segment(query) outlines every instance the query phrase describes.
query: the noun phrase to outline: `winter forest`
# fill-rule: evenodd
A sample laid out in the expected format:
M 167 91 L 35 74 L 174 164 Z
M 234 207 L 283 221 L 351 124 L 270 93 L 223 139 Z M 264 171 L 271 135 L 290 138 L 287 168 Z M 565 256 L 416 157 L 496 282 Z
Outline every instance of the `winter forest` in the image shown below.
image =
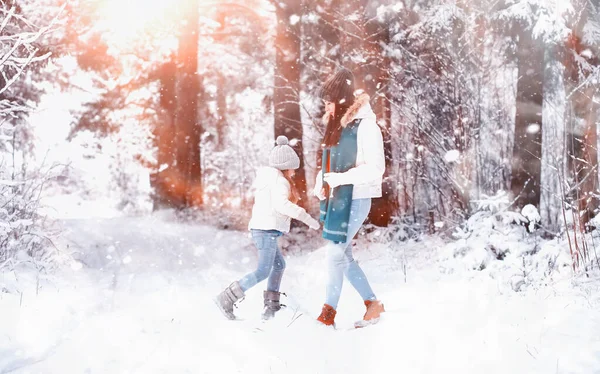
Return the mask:
M 600 111 L 600 0 L 170 0 L 0 0 L 0 373 L 332 373 L 600 373 L 600 177 L 598 172 Z M 354 75 L 338 82 L 352 88 L 348 103 L 333 88 L 344 67 Z M 350 167 L 336 168 L 340 152 L 352 154 Z M 333 239 L 326 234 L 341 230 L 344 239 Z M 328 142 L 338 128 L 338 142 Z

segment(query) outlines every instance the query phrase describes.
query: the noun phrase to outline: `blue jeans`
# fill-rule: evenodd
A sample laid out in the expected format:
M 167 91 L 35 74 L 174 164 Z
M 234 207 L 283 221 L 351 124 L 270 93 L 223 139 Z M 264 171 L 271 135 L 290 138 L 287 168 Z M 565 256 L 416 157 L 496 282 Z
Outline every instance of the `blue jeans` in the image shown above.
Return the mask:
M 344 275 L 364 300 L 377 300 L 363 271 L 355 261 L 352 255 L 352 240 L 368 216 L 371 206 L 371 198 L 352 200 L 350 216 L 348 226 L 348 232 L 347 241 L 343 243 L 329 243 L 327 251 L 329 276 L 326 293 L 326 303 L 336 310 L 340 298 Z
M 268 278 L 267 291 L 279 291 L 281 281 L 286 265 L 284 258 L 277 244 L 277 238 L 283 234 L 279 231 L 275 230 L 253 230 L 251 232 L 253 241 L 258 250 L 259 257 L 257 269 L 253 272 L 246 275 L 238 282 L 244 292 L 254 286 L 258 283 Z

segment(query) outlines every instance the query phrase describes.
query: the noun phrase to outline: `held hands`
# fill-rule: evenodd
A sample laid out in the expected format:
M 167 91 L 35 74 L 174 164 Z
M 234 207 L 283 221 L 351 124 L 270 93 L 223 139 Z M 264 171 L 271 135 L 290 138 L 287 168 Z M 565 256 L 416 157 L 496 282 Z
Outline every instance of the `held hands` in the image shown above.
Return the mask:
M 343 173 L 338 173 L 332 172 L 330 173 L 325 173 L 323 178 L 326 183 L 331 187 L 329 188 L 334 188 L 345 184 L 344 177 Z M 322 200 L 326 198 L 325 194 L 325 190 L 319 182 L 313 189 L 313 195 Z
M 343 174 L 341 173 L 337 173 L 331 172 L 333 173 L 325 173 L 324 176 L 324 181 L 332 188 L 334 188 L 339 186 L 345 184 L 343 180 Z
M 320 200 L 325 200 L 326 196 L 325 195 L 325 189 L 321 187 L 322 188 L 317 188 L 317 185 L 313 190 L 313 195 L 315 196 Z

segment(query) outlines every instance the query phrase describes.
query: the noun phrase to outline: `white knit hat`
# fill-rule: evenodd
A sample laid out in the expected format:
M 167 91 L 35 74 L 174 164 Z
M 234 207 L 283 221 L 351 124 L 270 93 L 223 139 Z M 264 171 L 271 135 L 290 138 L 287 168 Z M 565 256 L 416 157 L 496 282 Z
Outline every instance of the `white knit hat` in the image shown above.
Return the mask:
M 276 140 L 277 145 L 271 150 L 269 157 L 269 166 L 280 170 L 297 169 L 300 167 L 300 160 L 298 156 L 294 150 L 288 145 L 288 140 L 287 136 L 279 135 Z

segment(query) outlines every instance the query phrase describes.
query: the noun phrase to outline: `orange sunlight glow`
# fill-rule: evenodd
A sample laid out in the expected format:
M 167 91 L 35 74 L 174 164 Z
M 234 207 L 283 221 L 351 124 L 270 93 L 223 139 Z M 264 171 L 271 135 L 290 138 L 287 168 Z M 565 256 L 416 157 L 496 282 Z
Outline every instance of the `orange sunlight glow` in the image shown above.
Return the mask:
M 172 48 L 176 46 L 176 41 L 172 32 L 177 26 L 178 21 L 176 11 L 179 0 L 100 0 L 97 7 L 98 20 L 97 25 L 107 32 L 102 33 L 107 40 L 121 52 L 125 52 L 136 42 L 151 39 L 153 45 L 157 43 L 157 47 Z

